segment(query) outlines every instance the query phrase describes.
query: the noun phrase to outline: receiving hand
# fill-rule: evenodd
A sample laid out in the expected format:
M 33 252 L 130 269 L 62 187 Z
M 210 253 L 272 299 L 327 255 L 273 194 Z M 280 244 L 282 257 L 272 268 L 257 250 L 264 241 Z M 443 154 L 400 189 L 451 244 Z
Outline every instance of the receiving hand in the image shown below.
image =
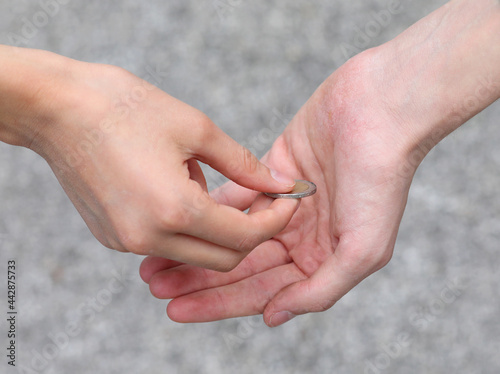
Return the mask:
M 375 84 L 368 77 L 377 64 L 369 51 L 351 60 L 325 81 L 298 113 L 262 161 L 271 168 L 278 169 L 291 177 L 313 181 L 319 189 L 315 196 L 304 198 L 299 209 L 285 230 L 259 246 L 234 270 L 224 274 L 153 257 L 146 258 L 141 267 L 141 277 L 149 283 L 152 294 L 159 298 L 173 298 L 166 311 L 173 320 L 181 322 L 202 322 L 263 313 L 265 322 L 270 326 L 282 324 L 295 315 L 326 310 L 363 279 L 385 265 L 391 257 L 412 177 L 417 165 L 408 162 L 412 147 L 398 124 L 398 119 L 382 99 Z M 230 205 L 238 209 L 263 209 L 276 201 L 232 183 L 228 183 L 212 193 L 218 203 Z

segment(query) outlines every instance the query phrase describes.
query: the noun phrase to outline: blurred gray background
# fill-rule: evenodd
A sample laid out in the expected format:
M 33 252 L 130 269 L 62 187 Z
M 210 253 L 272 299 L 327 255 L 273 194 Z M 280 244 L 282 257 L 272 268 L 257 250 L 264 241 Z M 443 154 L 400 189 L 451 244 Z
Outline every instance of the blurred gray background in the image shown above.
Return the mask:
M 175 324 L 164 314 L 167 301 L 155 300 L 137 274 L 141 258 L 105 249 L 93 238 L 43 159 L 27 150 L 0 144 L 0 248 L 2 373 L 281 373 L 500 373 L 499 275 L 500 217 L 500 132 L 499 128 L 500 104 L 496 103 L 442 142 L 424 161 L 415 178 L 393 259 L 388 266 L 362 283 L 327 313 L 303 316 L 273 330 L 264 325 L 260 316 L 203 324 Z M 76 59 L 119 65 L 144 78 L 152 71 L 160 72 L 154 83 L 170 94 L 207 113 L 226 132 L 261 156 L 271 144 L 251 143 L 270 122 L 277 110 L 291 117 L 327 76 L 351 56 L 343 51 L 375 17 L 373 12 L 385 11 L 392 1 L 270 1 L 228 0 L 122 1 L 118 2 L 62 0 L 58 8 L 40 6 L 48 1 L 0 0 L 0 43 L 12 44 L 9 33 L 20 34 L 26 20 L 39 22 L 36 34 L 29 37 L 25 46 L 53 51 Z M 18 266 L 18 368 L 12 369 L 6 365 L 6 259 L 16 258 Z M 401 11 L 376 30 L 368 46 L 375 46 L 389 40 L 446 1 L 402 1 Z M 212 188 L 223 181 L 213 173 L 208 176 Z M 63 339 L 65 329 L 80 328 L 68 340 Z M 50 12 L 46 23 L 39 11 Z

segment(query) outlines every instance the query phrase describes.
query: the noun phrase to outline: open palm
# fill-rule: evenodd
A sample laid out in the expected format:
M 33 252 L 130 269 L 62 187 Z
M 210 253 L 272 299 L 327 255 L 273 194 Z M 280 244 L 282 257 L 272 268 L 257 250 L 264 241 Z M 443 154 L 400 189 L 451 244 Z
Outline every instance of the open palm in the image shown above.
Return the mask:
M 159 298 L 173 298 L 167 309 L 169 317 L 180 322 L 200 322 L 263 313 L 266 324 L 274 326 L 284 323 L 295 315 L 326 310 L 363 279 L 386 264 L 391 257 L 413 174 L 417 165 L 407 162 L 411 150 L 391 111 L 385 108 L 383 99 L 367 77 L 371 66 L 370 55 L 366 53 L 351 60 L 326 80 L 297 114 L 263 159 L 265 164 L 297 179 L 311 180 L 318 186 L 318 192 L 312 197 L 304 198 L 299 209 L 285 230 L 250 253 L 237 268 L 227 273 L 211 271 L 155 257 L 146 258 L 141 267 L 141 277 L 150 284 L 152 294 Z M 245 210 L 253 203 L 252 210 L 266 208 L 273 199 L 230 182 L 212 193 L 218 202 Z

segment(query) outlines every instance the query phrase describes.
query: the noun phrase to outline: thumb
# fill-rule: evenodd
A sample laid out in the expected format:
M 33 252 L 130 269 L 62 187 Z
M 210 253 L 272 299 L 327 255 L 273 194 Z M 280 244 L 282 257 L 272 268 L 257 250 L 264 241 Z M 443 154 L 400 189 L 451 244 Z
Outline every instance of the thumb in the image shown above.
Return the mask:
M 257 191 L 278 193 L 291 191 L 295 184 L 294 179 L 280 172 L 270 169 L 262 163 L 246 148 L 239 144 L 214 124 L 212 122 L 205 134 L 203 142 L 199 142 L 191 147 L 195 154 L 193 156 L 205 163 L 240 185 Z
M 298 315 L 314 312 L 321 312 L 329 309 L 361 280 L 357 277 L 353 277 L 342 270 L 343 266 L 339 262 L 335 254 L 332 254 L 311 277 L 294 283 L 283 289 L 269 302 L 264 311 L 264 320 L 268 326 L 273 327 L 278 326 L 288 321 Z

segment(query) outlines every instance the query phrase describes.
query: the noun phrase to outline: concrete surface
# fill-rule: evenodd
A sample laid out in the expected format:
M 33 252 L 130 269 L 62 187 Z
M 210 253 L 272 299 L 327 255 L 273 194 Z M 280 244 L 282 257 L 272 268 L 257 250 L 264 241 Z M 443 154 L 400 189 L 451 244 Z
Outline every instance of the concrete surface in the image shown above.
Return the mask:
M 431 151 L 416 175 L 392 263 L 360 285 L 328 312 L 300 317 L 280 328 L 268 329 L 257 316 L 214 323 L 183 325 L 170 322 L 164 313 L 167 302 L 154 299 L 136 274 L 141 258 L 106 250 L 93 238 L 43 160 L 28 151 L 0 144 L 0 248 L 2 373 L 242 373 L 498 373 L 500 369 L 499 277 L 500 213 L 500 133 L 499 129 L 500 107 L 497 102 Z M 207 113 L 222 128 L 241 143 L 249 142 L 272 118 L 275 109 L 294 114 L 316 88 L 347 57 L 339 46 L 352 42 L 361 28 L 373 19 L 373 12 L 387 9 L 388 1 L 333 1 L 253 2 L 246 0 L 196 1 L 126 0 L 118 2 L 62 0 L 59 9 L 53 9 L 47 21 L 40 17 L 37 33 L 26 42 L 29 47 L 46 49 L 78 59 L 119 65 L 144 78 L 155 67 L 164 73 L 158 83 L 162 89 Z M 18 267 L 18 369 L 9 369 L 4 356 L 6 341 L 6 259 L 15 257 Z M 39 1 L 2 0 L 0 4 L 0 43 L 9 43 L 9 32 L 19 33 L 25 19 L 33 20 L 41 9 Z M 387 41 L 445 1 L 404 1 L 402 10 L 370 42 L 370 47 Z M 209 183 L 216 186 L 221 180 L 212 175 Z M 66 341 L 64 331 L 74 334 Z M 51 343 L 59 340 L 60 350 Z

